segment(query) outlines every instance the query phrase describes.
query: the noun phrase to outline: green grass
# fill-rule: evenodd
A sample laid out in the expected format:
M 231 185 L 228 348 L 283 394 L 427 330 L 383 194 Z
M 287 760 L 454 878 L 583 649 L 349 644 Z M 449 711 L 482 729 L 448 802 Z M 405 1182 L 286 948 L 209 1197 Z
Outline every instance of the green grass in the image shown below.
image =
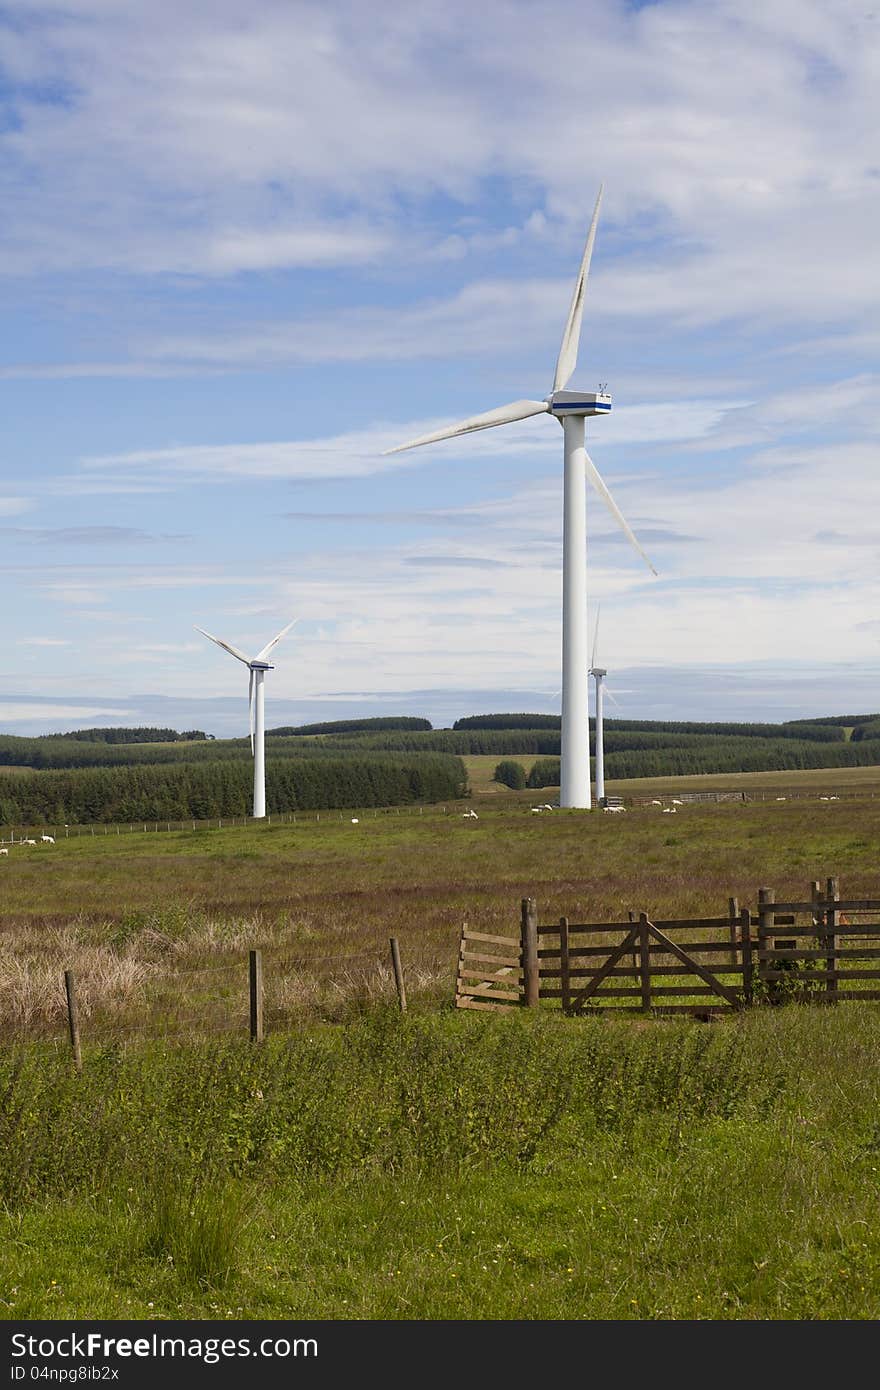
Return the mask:
M 455 1014 L 408 1020 L 382 1010 L 344 1029 L 320 1029 L 256 1050 L 245 1045 L 118 1049 L 88 1056 L 83 1077 L 70 1077 L 63 1057 L 44 1047 L 26 1052 L 7 1100 L 0 1225 L 0 1296 L 6 1317 L 457 1318 L 876 1318 L 880 1313 L 880 1233 L 876 1221 L 880 1140 L 877 1118 L 880 1012 L 866 1008 L 816 1012 L 793 1006 L 712 1026 L 578 1022 L 554 1016 L 476 1019 Z M 2 1067 L 7 1088 L 13 1058 Z

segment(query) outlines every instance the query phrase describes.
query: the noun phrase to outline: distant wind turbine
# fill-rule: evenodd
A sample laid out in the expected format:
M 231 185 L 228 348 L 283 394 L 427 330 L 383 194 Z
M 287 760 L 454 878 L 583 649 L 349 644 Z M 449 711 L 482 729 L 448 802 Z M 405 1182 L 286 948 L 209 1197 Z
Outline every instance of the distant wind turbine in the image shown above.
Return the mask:
M 612 400 L 604 385 L 598 393 L 564 390 L 576 367 L 587 279 L 594 244 L 602 195 L 600 187 L 559 351 L 551 394 L 544 401 L 520 400 L 425 435 L 384 452 L 389 454 L 547 413 L 559 419 L 564 429 L 562 663 L 563 667 L 560 806 L 586 808 L 591 807 L 588 714 L 586 516 L 586 482 L 587 476 L 641 558 L 657 574 L 584 447 L 585 417 L 610 413 Z
M 276 669 L 266 661 L 267 656 L 290 630 L 297 620 L 293 619 L 253 658 L 249 658 L 235 647 L 195 625 L 196 629 L 249 668 L 249 720 L 251 747 L 254 763 L 253 818 L 264 818 L 266 814 L 265 787 L 265 730 L 264 707 L 264 679 L 266 671 Z
M 600 611 L 597 607 L 591 662 L 589 673 L 595 679 L 595 787 L 597 804 L 602 804 L 605 795 L 604 776 L 604 735 L 603 712 L 603 683 L 608 670 L 597 666 L 598 635 Z

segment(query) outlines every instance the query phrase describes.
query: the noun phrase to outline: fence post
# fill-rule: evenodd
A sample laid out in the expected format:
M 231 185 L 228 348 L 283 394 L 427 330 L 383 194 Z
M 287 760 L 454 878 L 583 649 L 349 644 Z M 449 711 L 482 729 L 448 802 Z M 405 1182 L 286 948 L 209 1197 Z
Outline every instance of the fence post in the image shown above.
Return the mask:
M 737 925 L 740 917 L 738 901 L 737 897 L 729 897 L 728 902 L 728 911 L 730 922 L 731 960 L 731 964 L 735 965 L 738 963 L 737 942 Z
M 839 946 L 837 931 L 839 923 L 839 913 L 833 905 L 840 900 L 839 884 L 837 878 L 830 876 L 827 880 L 827 893 L 825 948 L 827 952 L 826 963 L 826 971 L 835 975 L 839 968 L 837 953 Z M 827 1002 L 837 1002 L 838 982 L 837 978 L 826 979 Z
M 262 1042 L 264 1034 L 263 1007 L 263 982 L 262 957 L 260 949 L 250 949 L 249 954 L 249 984 L 250 1006 L 250 1037 L 252 1042 Z
M 523 1005 L 531 1008 L 538 1004 L 539 994 L 539 985 L 537 943 L 537 934 L 538 921 L 536 900 L 531 898 L 523 898 L 521 902 L 521 947 L 523 978 Z
M 632 967 L 634 971 L 638 972 L 640 968 L 640 959 L 638 945 L 634 942 L 632 957 Z M 636 914 L 632 910 L 628 910 L 628 919 L 630 924 L 634 924 L 637 920 Z
M 398 941 L 393 935 L 390 939 L 391 956 L 400 1011 L 404 1013 L 407 1009 L 407 1003 L 402 966 Z
M 569 922 L 567 917 L 560 917 L 560 971 L 562 1011 L 566 1014 L 570 1012 L 570 968 L 569 945 Z
M 772 961 L 767 961 L 765 953 L 771 948 L 768 943 L 775 924 L 775 915 L 773 909 L 773 905 L 775 901 L 775 890 L 768 887 L 763 887 L 758 889 L 758 981 L 764 981 L 768 971 L 773 969 L 776 964 Z M 767 990 L 771 995 L 776 992 L 773 988 Z M 768 982 L 774 985 L 779 982 Z
M 753 966 L 751 928 L 751 915 L 748 908 L 742 908 L 740 915 L 740 943 L 742 955 L 743 979 L 742 997 L 745 1006 L 751 1006 L 753 1002 Z
M 74 971 L 70 970 L 65 970 L 64 977 L 67 1005 L 69 1032 L 75 1071 L 80 1074 L 82 1068 L 82 1064 L 78 1012 L 76 996 Z
M 641 1007 L 643 1012 L 648 1013 L 651 1007 L 650 958 L 647 913 L 641 912 L 639 916 L 639 936 L 640 973 L 641 989 Z

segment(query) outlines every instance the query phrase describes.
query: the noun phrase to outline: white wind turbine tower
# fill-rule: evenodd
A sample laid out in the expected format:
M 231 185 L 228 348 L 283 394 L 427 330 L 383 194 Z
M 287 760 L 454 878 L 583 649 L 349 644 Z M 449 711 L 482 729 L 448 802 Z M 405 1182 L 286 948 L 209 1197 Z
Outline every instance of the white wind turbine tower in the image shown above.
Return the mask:
M 266 814 L 265 789 L 265 744 L 264 683 L 265 673 L 275 668 L 265 659 L 283 637 L 288 633 L 297 620 L 289 622 L 254 658 L 249 658 L 232 645 L 195 625 L 196 629 L 249 668 L 249 723 L 252 754 L 254 758 L 253 818 L 264 818 Z
M 604 773 L 604 736 L 603 713 L 603 683 L 608 670 L 597 666 L 597 655 L 599 620 L 600 610 L 597 608 L 591 663 L 589 674 L 593 676 L 595 681 L 595 788 L 597 804 L 601 804 L 605 796 Z
M 654 568 L 616 504 L 584 447 L 585 417 L 610 413 L 612 403 L 610 394 L 602 387 L 598 393 L 565 390 L 576 366 L 587 279 L 596 232 L 602 193 L 600 187 L 559 351 L 551 393 L 544 401 L 520 400 L 428 434 L 384 452 L 391 453 L 548 413 L 560 420 L 564 431 L 563 541 L 562 708 L 560 806 L 590 808 L 587 642 L 586 493 L 587 476 L 631 543 L 656 575 Z

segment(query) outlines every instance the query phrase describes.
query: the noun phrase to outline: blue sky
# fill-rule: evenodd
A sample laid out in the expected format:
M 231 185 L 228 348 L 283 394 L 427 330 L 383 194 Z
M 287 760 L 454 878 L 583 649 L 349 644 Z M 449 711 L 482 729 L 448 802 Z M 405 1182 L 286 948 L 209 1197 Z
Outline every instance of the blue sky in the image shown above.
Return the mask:
M 606 183 L 575 385 L 611 384 L 616 408 L 590 428 L 590 452 L 660 573 L 653 579 L 590 495 L 590 600 L 602 603 L 602 659 L 630 717 L 773 718 L 877 709 L 880 648 L 877 512 L 880 168 L 880 14 L 850 0 L 625 4 L 607 0 L 363 3 L 239 0 L 21 0 L 0 8 L 0 571 L 3 634 L 0 730 L 33 733 L 91 723 L 167 723 L 233 735 L 246 726 L 245 672 L 192 630 L 195 623 L 253 652 L 296 615 L 267 684 L 267 724 L 364 713 L 423 713 L 439 724 L 484 708 L 558 709 L 561 602 L 561 430 L 547 417 L 386 459 L 381 451 L 426 430 L 518 398 L 546 395 L 596 189 Z

